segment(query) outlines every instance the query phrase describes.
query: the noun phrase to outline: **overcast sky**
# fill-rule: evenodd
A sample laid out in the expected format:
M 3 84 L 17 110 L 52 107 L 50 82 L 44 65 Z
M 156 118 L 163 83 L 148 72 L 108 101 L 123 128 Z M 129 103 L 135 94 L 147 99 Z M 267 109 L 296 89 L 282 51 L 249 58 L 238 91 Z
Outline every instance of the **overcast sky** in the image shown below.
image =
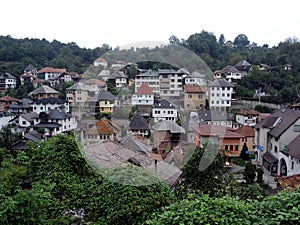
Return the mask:
M 83 1 L 55 0 L 9 0 L 1 2 L 1 9 L 0 18 L 1 24 L 0 35 L 10 35 L 14 38 L 45 38 L 50 41 L 54 39 L 64 43 L 75 42 L 81 47 L 94 48 L 106 43 L 113 47 L 126 45 L 137 42 L 154 41 L 167 42 L 171 35 L 186 39 L 192 34 L 201 32 L 203 30 L 214 33 L 218 40 L 220 34 L 224 34 L 226 40 L 233 40 L 239 34 L 245 34 L 251 42 L 255 42 L 259 45 L 267 44 L 271 47 L 275 45 L 289 37 L 295 37 L 300 38 L 300 14 L 299 1 L 295 0 L 276 1 L 262 0 L 241 1 L 237 0 L 207 0 L 203 1 L 179 0 L 154 0 L 150 1 L 126 0 L 87 0 Z

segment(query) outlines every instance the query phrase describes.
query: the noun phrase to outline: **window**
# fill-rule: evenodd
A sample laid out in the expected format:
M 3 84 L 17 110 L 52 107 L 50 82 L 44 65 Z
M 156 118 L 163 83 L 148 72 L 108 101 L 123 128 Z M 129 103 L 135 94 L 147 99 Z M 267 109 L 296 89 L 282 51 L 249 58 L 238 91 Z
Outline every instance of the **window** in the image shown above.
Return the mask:
M 22 124 L 25 125 L 26 125 L 26 121 L 22 121 Z
M 199 94 L 198 97 L 200 99 L 202 99 L 202 94 Z
M 294 132 L 300 132 L 300 125 L 294 125 Z
M 233 151 L 234 147 L 233 145 L 230 145 L 230 151 Z
M 192 94 L 188 94 L 188 98 L 192 98 Z
M 238 151 L 238 147 L 240 146 L 236 145 L 235 147 L 235 151 Z
M 294 168 L 294 162 L 292 162 L 291 167 L 292 171 Z
M 225 150 L 228 150 L 228 145 L 225 145 Z
M 278 150 L 278 147 L 276 146 L 274 146 L 274 150 L 277 154 Z

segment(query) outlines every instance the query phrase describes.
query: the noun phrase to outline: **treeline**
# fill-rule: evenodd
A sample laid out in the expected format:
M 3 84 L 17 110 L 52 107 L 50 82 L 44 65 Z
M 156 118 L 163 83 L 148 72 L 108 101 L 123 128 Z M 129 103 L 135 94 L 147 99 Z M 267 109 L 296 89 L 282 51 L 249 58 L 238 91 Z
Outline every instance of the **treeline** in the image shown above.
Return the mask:
M 54 40 L 50 42 L 45 39 L 31 39 L 27 38 L 23 39 L 15 39 L 9 36 L 0 36 L 0 73 L 8 72 L 15 76 L 18 76 L 22 74 L 25 67 L 30 63 L 34 65 L 38 69 L 48 66 L 59 68 L 65 68 L 69 71 L 74 71 L 80 73 L 84 72 L 87 67 L 97 58 L 107 51 L 111 49 L 107 44 L 104 44 L 100 47 L 94 49 L 80 48 L 76 43 L 72 42 L 67 44 Z

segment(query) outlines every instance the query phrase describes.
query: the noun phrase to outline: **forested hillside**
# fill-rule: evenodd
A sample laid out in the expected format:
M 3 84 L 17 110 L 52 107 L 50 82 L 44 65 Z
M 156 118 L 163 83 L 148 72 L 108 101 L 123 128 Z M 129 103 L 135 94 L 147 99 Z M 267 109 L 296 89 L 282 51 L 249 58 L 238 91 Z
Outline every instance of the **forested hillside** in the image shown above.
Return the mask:
M 239 34 L 232 42 L 232 46 L 227 44 L 228 40 L 222 35 L 218 38 L 212 33 L 205 31 L 200 31 L 202 32 L 190 35 L 186 40 L 180 39 L 173 35 L 169 38 L 169 42 L 174 46 L 179 46 L 183 49 L 190 50 L 206 63 L 211 71 L 219 70 L 228 65 L 234 65 L 241 60 L 246 60 L 252 65 L 266 64 L 271 68 L 267 71 L 262 71 L 253 69 L 249 76 L 237 83 L 236 89 L 237 97 L 242 98 L 252 97 L 256 90 L 267 90 L 270 97 L 261 100 L 278 103 L 292 102 L 300 93 L 300 41 L 296 38 L 289 38 L 283 41 L 276 46 L 270 47 L 267 44 L 260 46 L 250 41 L 245 34 Z M 50 66 L 58 68 L 65 68 L 69 71 L 74 71 L 82 74 L 94 60 L 112 49 L 108 44 L 104 44 L 100 47 L 93 49 L 80 48 L 77 44 L 73 42 L 65 44 L 55 40 L 50 42 L 45 39 L 15 39 L 9 36 L 0 36 L 0 73 L 8 72 L 17 77 L 22 74 L 24 68 L 30 63 L 39 69 L 46 66 Z M 146 48 L 122 50 L 116 49 L 105 56 L 112 57 L 116 60 L 124 60 L 127 62 L 135 62 L 136 59 L 145 60 L 143 56 L 151 51 L 151 55 L 159 62 L 167 54 L 172 55 L 172 48 L 164 46 L 160 46 L 160 50 Z M 175 54 L 172 59 L 178 64 L 188 65 L 188 69 L 194 68 L 199 61 L 195 61 L 195 57 L 190 57 L 186 51 L 181 51 L 181 55 Z M 139 63 L 140 67 L 148 69 L 149 63 Z M 152 64 L 154 70 L 163 64 Z M 285 69 L 286 65 L 292 66 L 290 70 Z

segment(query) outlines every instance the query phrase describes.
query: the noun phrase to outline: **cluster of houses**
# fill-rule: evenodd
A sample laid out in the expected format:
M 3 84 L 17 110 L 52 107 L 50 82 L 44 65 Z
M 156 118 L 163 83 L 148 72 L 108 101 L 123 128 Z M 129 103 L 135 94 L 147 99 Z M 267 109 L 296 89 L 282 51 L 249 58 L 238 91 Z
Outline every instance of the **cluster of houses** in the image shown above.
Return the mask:
M 263 166 L 270 175 L 289 176 L 300 174 L 300 152 L 299 148 L 300 140 L 300 103 L 296 102 L 289 107 L 277 111 L 271 114 L 265 114 L 249 109 L 245 109 L 232 114 L 228 113 L 235 98 L 235 86 L 236 80 L 241 79 L 248 74 L 252 67 L 247 61 L 243 60 L 232 66 L 228 66 L 214 72 L 214 77 L 210 80 L 206 75 L 196 72 L 190 73 L 184 70 L 165 69 L 151 70 L 136 69 L 137 73 L 133 79 L 129 79 L 126 73 L 129 64 L 120 61 L 114 62 L 109 68 L 107 60 L 99 57 L 92 66 L 104 68 L 95 79 L 85 79 L 84 74 L 80 75 L 62 69 L 47 67 L 38 70 L 28 64 L 20 78 L 21 85 L 30 82 L 36 88 L 29 94 L 30 98 L 18 100 L 7 96 L 0 98 L 0 127 L 9 124 L 13 132 L 22 133 L 23 139 L 10 148 L 15 149 L 26 149 L 26 141 L 41 141 L 58 134 L 73 131 L 78 133 L 79 140 L 83 143 L 88 154 L 99 155 L 96 159 L 98 164 L 111 166 L 131 163 L 157 172 L 170 186 L 174 186 L 179 179 L 181 174 L 180 168 L 183 164 L 191 149 L 204 146 L 208 142 L 217 143 L 221 151 L 225 156 L 224 166 L 232 167 L 235 158 L 240 156 L 242 149 L 246 147 L 250 153 L 255 155 L 257 162 Z M 5 90 L 16 87 L 16 81 L 12 75 L 5 73 L 0 78 L 0 89 Z M 132 106 L 136 107 L 131 119 L 126 118 L 121 122 L 114 119 L 114 113 L 118 108 L 129 111 Z M 54 88 L 62 82 L 70 82 L 74 85 L 67 88 L 65 93 L 66 99 L 58 99 L 58 92 Z M 109 86 L 119 89 L 131 89 L 132 93 L 127 96 L 116 96 L 108 91 Z M 129 109 L 123 106 L 130 105 Z

